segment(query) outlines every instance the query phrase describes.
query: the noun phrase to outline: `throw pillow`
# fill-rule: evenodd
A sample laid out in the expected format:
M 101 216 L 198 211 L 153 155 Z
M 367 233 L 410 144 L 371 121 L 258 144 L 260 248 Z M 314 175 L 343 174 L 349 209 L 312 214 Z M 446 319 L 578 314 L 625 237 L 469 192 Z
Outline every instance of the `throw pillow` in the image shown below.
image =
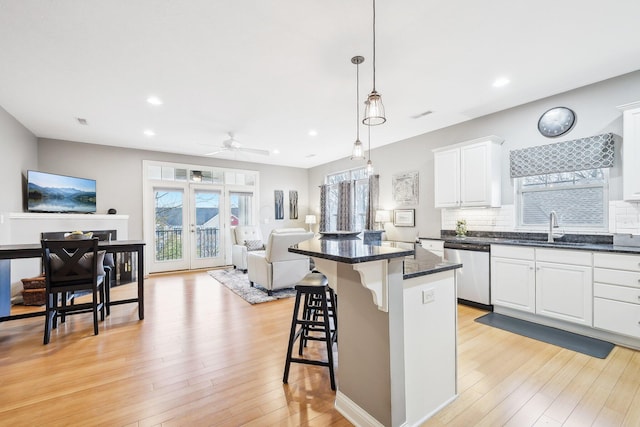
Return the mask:
M 264 248 L 263 242 L 260 240 L 245 240 L 245 247 L 246 245 L 248 251 L 250 251 L 263 250 Z

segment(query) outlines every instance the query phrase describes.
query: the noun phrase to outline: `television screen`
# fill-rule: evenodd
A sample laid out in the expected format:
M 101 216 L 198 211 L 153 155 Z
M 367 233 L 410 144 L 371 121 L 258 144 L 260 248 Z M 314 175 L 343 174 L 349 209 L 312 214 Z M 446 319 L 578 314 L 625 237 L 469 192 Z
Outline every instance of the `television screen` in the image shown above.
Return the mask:
M 96 213 L 96 180 L 45 173 L 36 171 L 28 171 L 27 178 L 27 210 L 30 212 L 57 212 L 80 213 Z

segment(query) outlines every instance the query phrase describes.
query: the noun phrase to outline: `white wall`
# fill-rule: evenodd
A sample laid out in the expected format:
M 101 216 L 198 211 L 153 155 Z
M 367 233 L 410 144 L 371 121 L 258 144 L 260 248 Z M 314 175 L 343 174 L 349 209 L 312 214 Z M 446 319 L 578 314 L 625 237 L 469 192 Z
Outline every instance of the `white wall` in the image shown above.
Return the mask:
M 23 212 L 23 187 L 26 187 L 26 171 L 30 169 L 37 169 L 38 162 L 37 139 L 33 134 L 1 107 L 0 108 L 0 182 L 2 187 L 0 201 L 0 244 L 7 244 L 9 235 L 7 215 L 11 212 Z
M 513 181 L 509 176 L 509 151 L 525 147 L 548 144 L 611 132 L 617 135 L 622 135 L 622 115 L 616 106 L 640 100 L 640 70 L 632 73 L 502 111 L 372 150 L 371 156 L 376 172 L 380 174 L 380 205 L 388 209 L 399 208 L 394 205 L 391 189 L 392 176 L 398 173 L 416 170 L 420 171 L 420 194 L 418 206 L 403 206 L 416 209 L 416 228 L 386 226 L 388 239 L 411 241 L 418 234 L 424 237 L 440 236 L 441 212 L 434 207 L 433 160 L 432 149 L 490 135 L 497 135 L 505 139 L 502 149 L 502 202 L 506 205 L 514 205 Z M 571 132 L 559 138 L 551 139 L 544 137 L 537 132 L 537 122 L 541 114 L 554 106 L 565 106 L 574 110 L 577 116 L 577 123 Z M 313 212 L 319 212 L 319 188 L 326 174 L 356 167 L 358 163 L 347 158 L 309 169 L 309 195 Z M 618 200 L 622 197 L 621 184 L 621 161 L 610 172 L 610 200 Z M 388 110 L 389 120 L 382 126 L 393 126 L 392 112 Z M 375 142 L 375 127 L 372 131 L 372 137 Z M 428 115 L 420 120 L 430 120 Z
M 142 196 L 142 160 L 151 160 L 207 166 L 216 166 L 243 169 L 256 170 L 260 172 L 260 217 L 263 235 L 267 236 L 271 229 L 285 227 L 304 227 L 304 218 L 308 208 L 308 175 L 306 169 L 266 165 L 193 156 L 189 156 L 58 140 L 42 139 L 38 143 L 39 163 L 38 168 L 42 171 L 96 179 L 97 183 L 97 213 L 105 213 L 110 208 L 115 208 L 119 214 L 129 215 L 129 238 L 134 239 L 143 239 Z M 288 190 L 297 190 L 299 194 L 299 220 L 288 220 L 288 208 L 285 210 L 285 220 L 274 220 L 274 190 L 283 190 L 288 201 Z

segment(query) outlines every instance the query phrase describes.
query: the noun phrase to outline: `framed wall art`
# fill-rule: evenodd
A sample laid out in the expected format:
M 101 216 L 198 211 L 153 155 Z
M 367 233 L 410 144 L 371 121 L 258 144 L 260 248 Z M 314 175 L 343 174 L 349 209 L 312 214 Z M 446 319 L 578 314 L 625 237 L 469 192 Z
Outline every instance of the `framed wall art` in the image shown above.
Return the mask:
M 401 227 L 415 227 L 415 209 L 395 209 L 394 212 L 393 222 L 394 226 Z
M 275 210 L 274 214 L 275 220 L 283 220 L 284 218 L 284 194 L 283 190 L 274 190 L 274 198 Z
M 289 193 L 289 219 L 298 219 L 298 192 L 295 190 L 290 190 Z
M 392 184 L 393 198 L 396 204 L 401 206 L 404 205 L 418 205 L 419 201 L 419 171 L 412 171 L 393 175 L 392 180 Z

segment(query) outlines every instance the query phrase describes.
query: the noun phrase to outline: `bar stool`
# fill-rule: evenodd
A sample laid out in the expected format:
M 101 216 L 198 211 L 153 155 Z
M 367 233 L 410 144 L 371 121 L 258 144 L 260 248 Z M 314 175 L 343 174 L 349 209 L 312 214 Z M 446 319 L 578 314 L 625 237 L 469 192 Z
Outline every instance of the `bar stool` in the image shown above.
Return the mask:
M 312 272 L 307 275 L 295 286 L 296 294 L 284 373 L 283 382 L 287 383 L 291 363 L 307 364 L 328 367 L 329 371 L 332 391 L 336 389 L 335 382 L 332 346 L 337 336 L 337 315 L 335 294 L 328 284 L 327 278 L 322 273 Z M 302 357 L 304 348 L 309 340 L 325 341 L 327 354 L 327 361 L 309 359 L 298 357 L 292 357 L 293 348 L 298 337 L 300 338 L 298 355 Z M 331 328 L 330 318 L 333 322 L 333 328 Z M 300 311 L 301 302 L 304 304 Z

